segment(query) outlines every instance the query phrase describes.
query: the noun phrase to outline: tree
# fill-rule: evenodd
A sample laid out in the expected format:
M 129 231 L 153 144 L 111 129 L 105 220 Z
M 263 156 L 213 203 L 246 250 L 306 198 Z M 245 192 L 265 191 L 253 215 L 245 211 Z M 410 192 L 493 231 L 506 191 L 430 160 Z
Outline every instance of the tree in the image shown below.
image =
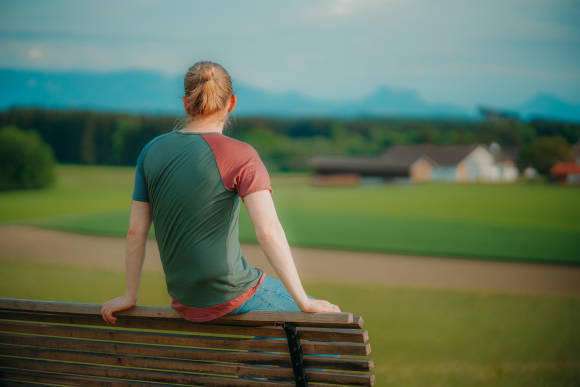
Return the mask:
M 521 168 L 532 166 L 541 174 L 547 175 L 552 167 L 559 162 L 569 161 L 573 159 L 572 149 L 565 139 L 559 136 L 553 136 L 551 137 L 539 137 L 536 139 L 529 145 L 524 148 L 520 154 L 519 163 Z
M 32 188 L 39 188 L 51 186 L 55 179 L 55 159 L 51 148 L 43 142 L 38 134 L 34 131 L 23 131 L 14 126 L 8 126 L 0 129 L 0 189 L 5 190 L 11 189 Z

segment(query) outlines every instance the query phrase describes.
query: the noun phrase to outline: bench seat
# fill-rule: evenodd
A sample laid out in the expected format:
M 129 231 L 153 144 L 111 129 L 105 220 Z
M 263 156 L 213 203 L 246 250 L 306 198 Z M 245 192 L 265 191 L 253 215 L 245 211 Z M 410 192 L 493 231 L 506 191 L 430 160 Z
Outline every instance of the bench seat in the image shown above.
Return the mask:
M 115 314 L 117 321 L 114 325 L 106 323 L 100 315 L 101 304 L 73 303 L 0 298 L 0 379 L 3 385 L 43 385 L 47 384 L 89 386 L 173 386 L 177 385 L 230 386 L 274 385 L 281 386 L 306 385 L 357 385 L 370 386 L 374 384 L 373 363 L 368 357 L 370 350 L 367 331 L 363 330 L 363 319 L 350 313 L 318 313 L 255 311 L 235 316 L 227 316 L 205 323 L 194 323 L 184 320 L 172 308 L 140 306 Z M 295 369 L 297 357 L 289 355 L 288 329 L 298 334 L 301 364 L 306 376 L 306 381 L 301 381 Z

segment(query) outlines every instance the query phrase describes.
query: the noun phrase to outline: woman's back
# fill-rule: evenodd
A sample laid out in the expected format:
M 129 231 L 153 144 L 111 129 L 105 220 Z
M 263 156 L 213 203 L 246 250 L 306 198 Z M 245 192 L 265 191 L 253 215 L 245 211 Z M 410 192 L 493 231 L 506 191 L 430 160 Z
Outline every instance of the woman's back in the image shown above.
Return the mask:
M 184 95 L 182 99 L 189 122 L 184 129 L 158 136 L 146 145 L 138 158 L 126 251 L 127 286 L 125 294 L 104 303 L 101 309 L 104 321 L 115 323 L 113 312 L 130 308 L 136 305 L 147 236 L 152 223 L 154 224 L 168 291 L 173 300 L 171 306 L 184 318 L 191 321 L 209 321 L 227 314 L 262 308 L 276 309 L 287 304 L 289 309 L 316 312 L 340 311 L 338 307 L 324 300 L 308 298 L 298 275 L 284 231 L 278 219 L 272 199 L 269 176 L 257 153 L 250 145 L 222 135 L 223 128 L 236 103 L 230 76 L 221 65 L 203 60 L 190 67 L 184 79 Z M 267 281 L 264 273 L 248 264 L 241 253 L 238 237 L 238 221 L 241 197 L 244 201 L 263 251 L 284 284 L 273 278 Z
M 250 288 L 259 280 L 261 272 L 249 265 L 241 254 L 238 238 L 238 219 L 240 207 L 240 197 L 259 190 L 271 189 L 268 174 L 257 154 L 251 146 L 218 133 L 195 133 L 174 131 L 155 138 L 142 150 L 137 166 L 134 200 L 150 201 L 152 209 L 152 216 L 168 289 L 171 296 L 185 306 L 204 307 L 219 304 L 238 297 Z

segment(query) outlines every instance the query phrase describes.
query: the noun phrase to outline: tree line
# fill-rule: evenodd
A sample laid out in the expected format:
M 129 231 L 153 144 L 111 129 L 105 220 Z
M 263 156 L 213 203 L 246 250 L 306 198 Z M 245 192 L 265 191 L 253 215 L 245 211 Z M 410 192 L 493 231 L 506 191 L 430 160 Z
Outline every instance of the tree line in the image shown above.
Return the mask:
M 534 153 L 532 149 L 539 140 L 550 138 L 567 147 L 580 141 L 580 124 L 538 119 L 525 122 L 513 117 L 488 116 L 478 120 L 439 118 L 380 118 L 366 117 L 353 119 L 305 118 L 238 117 L 230 117 L 225 134 L 249 143 L 255 147 L 270 171 L 307 171 L 309 158 L 318 154 L 377 155 L 393 144 L 433 143 L 438 144 L 498 143 L 505 147 L 512 147 L 522 150 L 520 162 L 523 166 Z M 0 127 L 15 126 L 27 131 L 36 131 L 44 142 L 50 145 L 58 162 L 65 163 L 113 165 L 134 165 L 141 149 L 146 143 L 159 134 L 182 127 L 184 121 L 183 117 L 155 115 L 145 115 L 65 110 L 52 110 L 36 108 L 11 108 L 0 113 Z

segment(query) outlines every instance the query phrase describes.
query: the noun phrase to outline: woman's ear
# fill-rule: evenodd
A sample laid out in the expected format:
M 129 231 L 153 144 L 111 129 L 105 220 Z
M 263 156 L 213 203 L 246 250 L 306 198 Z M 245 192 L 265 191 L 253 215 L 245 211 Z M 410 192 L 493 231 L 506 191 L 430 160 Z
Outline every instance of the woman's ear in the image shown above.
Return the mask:
M 185 96 L 182 96 L 183 105 L 186 112 L 187 112 L 187 101 Z
M 228 111 L 228 113 L 231 113 L 233 111 L 237 101 L 237 98 L 235 94 L 232 94 L 231 99 L 230 105 Z

